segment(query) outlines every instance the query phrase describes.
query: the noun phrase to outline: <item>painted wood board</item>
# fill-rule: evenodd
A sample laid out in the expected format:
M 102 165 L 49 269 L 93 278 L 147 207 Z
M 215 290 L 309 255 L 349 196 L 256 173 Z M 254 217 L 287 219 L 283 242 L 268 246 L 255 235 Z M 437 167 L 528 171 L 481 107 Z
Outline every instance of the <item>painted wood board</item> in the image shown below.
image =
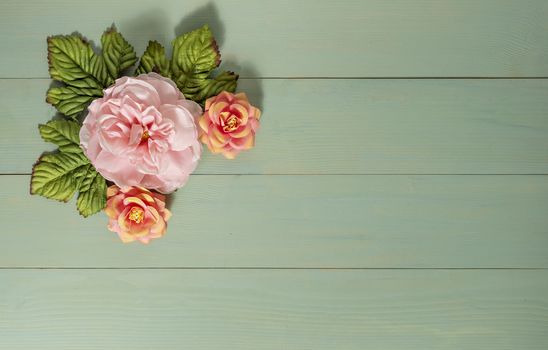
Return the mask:
M 518 271 L 362 270 L 345 271 L 295 270 L 2 270 L 0 276 L 0 338 L 2 348 L 15 350 L 50 349 L 254 349 L 372 349 L 395 350 L 401 349 L 472 350 L 545 350 L 548 346 L 548 271 Z
M 263 108 L 262 128 L 257 135 L 256 149 L 243 153 L 233 162 L 205 151 L 197 173 L 206 174 L 548 174 L 548 80 L 292 80 L 252 80 L 241 81 L 241 90 L 250 92 L 250 98 Z M 3 123 L 0 141 L 0 173 L 30 173 L 32 165 L 43 151 L 52 148 L 41 140 L 36 126 L 51 119 L 56 111 L 43 100 L 50 80 L 39 80 L 0 80 L 0 103 Z
M 174 214 L 165 237 L 146 246 L 137 243 L 124 245 L 106 228 L 107 218 L 102 212 L 85 220 L 77 214 L 74 202 L 66 204 L 28 195 L 29 176 L 0 176 L 0 221 L 2 225 L 2 243 L 0 247 L 0 267 L 300 267 L 435 268 L 439 267 L 462 268 L 488 267 L 493 268 L 548 268 L 548 215 L 548 176 L 210 176 L 192 176 L 189 184 L 175 194 L 171 207 Z
M 390 349 L 503 349 L 548 349 L 548 98 L 548 79 L 421 79 L 425 77 L 548 77 L 548 2 L 541 0 L 355 0 L 339 1 L 315 0 L 263 2 L 248 0 L 129 1 L 3 0 L 0 4 L 0 132 L 0 176 L 0 184 L 0 349 Z M 114 22 L 141 54 L 149 38 L 168 44 L 175 35 L 208 21 L 219 38 L 225 67 L 242 73 L 241 86 L 265 112 L 255 149 L 230 162 L 205 152 L 196 176 L 172 198 L 173 217 L 166 237 L 147 246 L 122 244 L 106 228 L 106 219 L 102 213 L 86 220 L 78 216 L 73 204 L 63 204 L 28 195 L 29 169 L 40 153 L 49 147 L 38 138 L 37 124 L 49 120 L 55 111 L 43 101 L 48 87 L 45 36 L 78 30 L 97 43 L 101 32 Z
M 543 0 L 390 0 L 346 0 L 342 1 L 320 0 L 288 0 L 274 1 L 232 0 L 207 2 L 200 0 L 117 1 L 101 0 L 90 2 L 66 0 L 3 0 L 0 4 L 0 78 L 42 78 L 47 76 L 46 53 L 46 35 L 67 34 L 78 31 L 97 43 L 102 32 L 114 22 L 120 30 L 135 47 L 138 54 L 142 53 L 149 40 L 157 40 L 168 45 L 175 36 L 209 22 L 219 39 L 226 66 L 248 77 L 401 77 L 502 76 L 515 77 L 548 76 L 548 3 Z

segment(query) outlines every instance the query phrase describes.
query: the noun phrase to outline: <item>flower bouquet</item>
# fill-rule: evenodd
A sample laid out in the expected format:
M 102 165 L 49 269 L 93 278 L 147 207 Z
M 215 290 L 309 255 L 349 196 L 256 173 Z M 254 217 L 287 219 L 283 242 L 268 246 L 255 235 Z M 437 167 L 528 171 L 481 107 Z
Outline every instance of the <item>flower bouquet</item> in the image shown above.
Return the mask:
M 87 217 L 103 210 L 109 218 L 108 229 L 116 233 L 123 242 L 139 241 L 145 244 L 164 235 L 171 213 L 166 207 L 166 196 L 185 185 L 200 160 L 203 143 L 212 152 L 221 154 L 228 159 L 234 159 L 239 152 L 253 147 L 261 113 L 258 108 L 251 105 L 245 93 L 236 93 L 238 75 L 228 71 L 213 74 L 221 62 L 221 55 L 212 33 L 207 25 L 174 39 L 172 56 L 169 60 L 162 45 L 155 41 L 150 41 L 136 68 L 132 70 L 138 59 L 133 48 L 114 27 L 107 29 L 101 37 L 102 53 L 97 55 L 86 40 L 78 35 L 48 37 L 48 60 L 50 77 L 61 84 L 48 89 L 46 101 L 55 107 L 60 115 L 38 128 L 44 140 L 58 146 L 58 151 L 43 154 L 34 165 L 31 180 L 31 193 L 67 203 L 78 192 L 76 206 L 82 216 Z

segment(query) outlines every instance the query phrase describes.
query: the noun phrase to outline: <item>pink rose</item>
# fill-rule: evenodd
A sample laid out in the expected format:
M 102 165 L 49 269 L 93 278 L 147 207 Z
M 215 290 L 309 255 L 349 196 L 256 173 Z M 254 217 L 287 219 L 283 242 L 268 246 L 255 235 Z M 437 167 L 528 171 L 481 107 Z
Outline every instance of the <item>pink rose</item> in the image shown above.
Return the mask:
M 205 106 L 205 112 L 199 120 L 199 125 L 201 130 L 200 139 L 214 153 L 222 153 L 227 159 L 233 159 L 240 151 L 249 149 L 254 146 L 255 133 L 259 127 L 259 121 L 261 113 L 259 109 L 251 105 L 245 93 L 232 94 L 227 92 L 222 92 L 218 95 L 207 99 Z
M 139 186 L 157 190 L 163 193 L 169 193 L 182 186 L 187 182 L 189 176 L 195 169 L 201 154 L 201 147 L 197 139 L 197 130 L 194 119 L 201 114 L 201 107 L 194 102 L 186 99 L 172 81 L 155 73 L 150 73 L 132 77 L 123 77 L 117 80 L 114 85 L 104 90 L 104 96 L 93 101 L 88 108 L 88 112 L 80 132 L 80 143 L 86 155 L 100 174 L 120 187 Z
M 165 196 L 151 192 L 144 188 L 137 187 L 120 188 L 114 185 L 107 188 L 107 201 L 105 212 L 109 218 L 108 229 L 117 233 L 121 240 L 125 243 L 137 240 L 143 243 L 148 244 L 151 239 L 162 237 L 165 233 L 167 225 L 166 223 L 171 216 L 171 212 L 165 208 Z

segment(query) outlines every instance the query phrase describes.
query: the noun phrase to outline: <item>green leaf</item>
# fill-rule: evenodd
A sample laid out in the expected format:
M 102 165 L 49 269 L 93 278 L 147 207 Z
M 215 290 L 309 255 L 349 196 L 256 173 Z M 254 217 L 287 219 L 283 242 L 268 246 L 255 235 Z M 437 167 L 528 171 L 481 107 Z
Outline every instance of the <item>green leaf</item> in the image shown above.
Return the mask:
M 51 88 L 48 91 L 46 101 L 51 104 L 61 113 L 73 119 L 77 119 L 79 114 L 86 109 L 89 103 L 95 99 L 101 97 L 103 94 L 102 90 L 94 88 L 82 88 L 70 86 L 65 87 Z
M 133 48 L 116 29 L 113 25 L 112 27 L 106 30 L 102 36 L 101 40 L 103 53 L 102 54 L 108 73 L 112 81 L 107 84 L 110 85 L 119 77 L 124 70 L 130 67 L 137 62 L 136 54 Z
M 126 69 L 132 66 L 137 60 L 133 47 L 112 27 L 105 32 L 101 39 L 103 50 L 101 56 L 95 53 L 88 42 L 78 35 L 48 37 L 48 51 L 49 71 L 52 78 L 65 83 L 68 86 L 49 88 L 46 100 L 67 116 L 76 120 L 78 115 L 84 110 L 91 101 L 103 95 L 103 89 L 111 85 Z M 77 207 L 81 215 L 86 217 L 104 209 L 106 202 L 106 181 L 89 162 L 79 145 L 79 136 L 80 126 L 77 121 L 64 120 L 53 120 L 39 127 L 42 138 L 59 146 L 59 153 L 44 154 L 34 166 L 31 178 L 31 194 L 37 194 L 49 198 L 66 202 L 78 191 Z
M 65 87 L 58 87 L 49 89 L 46 100 L 53 105 L 62 113 L 75 120 L 92 100 L 103 95 L 103 89 L 113 84 L 115 79 L 119 77 L 124 70 L 132 66 L 138 60 L 133 48 L 113 26 L 102 35 L 101 42 L 103 47 L 101 55 L 97 55 L 86 40 L 77 34 L 66 36 L 53 36 L 48 38 L 48 53 L 49 71 L 52 78 L 69 85 Z
M 186 95 L 192 95 L 196 94 L 213 69 L 219 66 L 221 59 L 217 44 L 208 26 L 204 25 L 203 27 L 178 37 L 173 41 L 173 55 L 171 65 L 173 77 L 178 87 Z
M 77 34 L 69 36 L 53 36 L 48 38 L 48 52 L 49 72 L 52 78 L 56 80 L 61 81 L 71 86 L 83 88 L 101 89 L 109 84 L 110 79 L 104 62 L 101 56 L 96 55 L 87 41 Z
M 198 29 L 180 36 L 173 41 L 173 53 L 171 61 L 166 58 L 165 50 L 157 41 L 150 41 L 148 46 L 141 58 L 140 63 L 135 73 L 139 74 L 155 72 L 173 80 L 186 98 L 202 104 L 208 98 L 218 94 L 222 91 L 235 92 L 237 85 L 238 75 L 232 72 L 225 71 L 215 77 L 211 77 L 211 73 L 221 63 L 221 57 L 217 44 L 209 27 L 205 25 Z
M 136 71 L 136 75 L 146 73 L 155 72 L 163 76 L 171 79 L 170 63 L 165 54 L 165 50 L 160 43 L 154 41 L 150 41 L 142 57 L 141 58 L 140 63 Z
M 80 214 L 86 217 L 96 213 L 104 208 L 106 204 L 106 181 L 94 168 L 78 146 L 78 126 L 75 122 L 64 120 L 52 120 L 48 124 L 40 126 L 40 131 L 43 138 L 60 146 L 60 153 L 46 154 L 42 156 L 34 166 L 31 181 L 31 194 L 37 194 L 48 198 L 66 202 L 74 196 L 75 192 L 79 192 L 77 203 L 77 207 Z
M 106 195 L 107 187 L 105 179 L 90 165 L 81 183 L 79 190 L 79 195 L 77 201 L 77 207 L 80 214 L 85 217 L 95 214 L 105 208 L 106 204 Z
M 48 123 L 39 125 L 40 136 L 46 141 L 56 144 L 59 148 L 61 152 L 74 153 L 83 153 L 79 145 L 79 135 L 80 125 L 73 121 L 57 119 L 48 122 Z
M 55 153 L 53 154 L 46 154 L 42 156 L 34 166 L 31 179 L 31 194 L 37 194 L 48 198 L 66 202 L 73 197 L 74 193 L 78 190 L 83 176 L 85 175 L 90 164 L 88 159 L 81 153 Z
M 232 72 L 227 71 L 223 72 L 213 79 L 209 79 L 205 80 L 200 88 L 197 93 L 193 95 L 185 96 L 199 103 L 203 103 L 210 97 L 217 95 L 223 91 L 234 92 L 237 86 L 237 81 L 239 76 Z

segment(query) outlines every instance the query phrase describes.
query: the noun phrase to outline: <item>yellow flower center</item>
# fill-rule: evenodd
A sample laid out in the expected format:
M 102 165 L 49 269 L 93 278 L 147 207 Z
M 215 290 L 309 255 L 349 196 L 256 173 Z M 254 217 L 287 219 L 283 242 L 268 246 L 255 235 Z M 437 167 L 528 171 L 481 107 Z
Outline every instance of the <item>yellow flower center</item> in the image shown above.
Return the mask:
M 232 114 L 227 117 L 222 115 L 221 118 L 223 130 L 225 132 L 231 132 L 235 130 L 240 126 L 241 122 L 239 118 Z
M 134 208 L 133 206 L 128 214 L 128 219 L 138 224 L 142 222 L 144 218 L 144 211 L 142 208 L 138 207 L 135 206 Z
M 145 130 L 142 135 L 141 138 L 141 142 L 147 141 L 150 137 L 148 130 Z

